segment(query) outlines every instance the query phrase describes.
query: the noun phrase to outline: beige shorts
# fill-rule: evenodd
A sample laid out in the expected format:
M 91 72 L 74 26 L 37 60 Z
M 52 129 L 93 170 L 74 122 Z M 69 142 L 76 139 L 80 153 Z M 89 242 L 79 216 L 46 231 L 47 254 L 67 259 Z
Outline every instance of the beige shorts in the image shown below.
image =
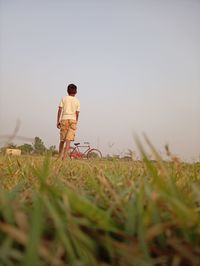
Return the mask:
M 60 141 L 65 141 L 67 140 L 72 141 L 74 140 L 77 127 L 77 122 L 74 120 L 62 120 L 60 124 Z

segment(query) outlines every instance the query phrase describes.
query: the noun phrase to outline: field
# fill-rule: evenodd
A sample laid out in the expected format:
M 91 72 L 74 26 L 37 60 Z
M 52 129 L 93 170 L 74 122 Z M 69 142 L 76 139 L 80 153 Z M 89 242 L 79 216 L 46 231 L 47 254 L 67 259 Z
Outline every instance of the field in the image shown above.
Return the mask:
M 64 265 L 83 266 L 87 265 L 116 266 L 170 265 L 175 266 L 200 265 L 200 163 L 187 164 L 176 160 L 163 162 L 158 156 L 154 162 L 149 160 L 143 152 L 144 159 L 140 161 L 106 160 L 97 161 L 79 160 L 71 160 L 61 161 L 49 156 L 0 157 L 0 265 L 6 266 L 17 265 L 31 266 L 50 265 Z

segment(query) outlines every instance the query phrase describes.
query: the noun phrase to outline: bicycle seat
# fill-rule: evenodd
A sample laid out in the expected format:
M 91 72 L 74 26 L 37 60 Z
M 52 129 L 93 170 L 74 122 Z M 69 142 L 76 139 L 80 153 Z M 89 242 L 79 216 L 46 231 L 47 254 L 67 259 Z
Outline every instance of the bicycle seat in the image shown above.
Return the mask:
M 74 143 L 75 146 L 77 146 L 81 143 Z

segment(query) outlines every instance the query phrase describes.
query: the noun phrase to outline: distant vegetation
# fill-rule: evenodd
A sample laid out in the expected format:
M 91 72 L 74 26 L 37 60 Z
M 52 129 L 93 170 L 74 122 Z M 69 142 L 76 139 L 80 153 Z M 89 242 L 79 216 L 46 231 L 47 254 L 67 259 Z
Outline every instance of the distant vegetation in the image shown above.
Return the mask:
M 7 144 L 0 148 L 0 154 L 5 154 L 6 149 L 20 149 L 22 155 L 45 155 L 48 153 L 52 155 L 56 155 L 58 154 L 58 150 L 57 150 L 55 145 L 51 145 L 48 149 L 45 145 L 42 139 L 36 136 L 32 144 L 28 143 L 24 143 L 23 145 L 18 145 L 11 142 L 12 143 L 7 143 Z M 110 155 L 108 154 L 103 157 L 108 160 L 118 159 L 131 160 L 135 159 L 135 154 L 133 151 L 129 150 L 128 151 L 125 155 L 121 156 L 117 154 L 113 155 Z M 73 146 L 73 142 L 72 145 L 70 146 Z M 133 156 L 134 153 L 134 158 Z
M 1 148 L 1 152 L 4 153 L 7 148 L 18 149 L 20 149 L 21 150 L 23 155 L 31 155 L 35 154 L 39 155 L 43 155 L 49 152 L 53 154 L 53 155 L 58 153 L 55 145 L 50 146 L 49 148 L 45 147 L 44 143 L 41 138 L 35 136 L 34 141 L 32 144 L 25 143 L 22 145 L 17 145 L 13 143 L 9 143 L 2 147 Z

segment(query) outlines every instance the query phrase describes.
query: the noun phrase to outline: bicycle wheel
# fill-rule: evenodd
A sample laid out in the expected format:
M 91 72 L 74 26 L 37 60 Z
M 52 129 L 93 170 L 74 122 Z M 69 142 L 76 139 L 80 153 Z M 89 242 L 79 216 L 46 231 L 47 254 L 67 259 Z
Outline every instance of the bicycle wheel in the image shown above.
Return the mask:
M 92 149 L 88 151 L 87 155 L 87 159 L 101 159 L 102 157 L 102 156 L 101 152 L 97 149 Z

